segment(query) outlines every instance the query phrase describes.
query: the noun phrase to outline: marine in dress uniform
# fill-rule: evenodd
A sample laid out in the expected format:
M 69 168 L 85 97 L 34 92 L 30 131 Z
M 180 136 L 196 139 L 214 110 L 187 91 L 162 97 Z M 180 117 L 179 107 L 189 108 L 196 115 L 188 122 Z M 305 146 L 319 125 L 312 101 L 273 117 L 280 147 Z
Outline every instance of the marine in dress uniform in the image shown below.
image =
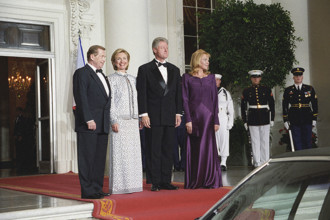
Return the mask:
M 317 96 L 313 87 L 302 83 L 303 77 L 304 68 L 298 67 L 291 70 L 293 76 L 294 84 L 286 88 L 283 95 L 282 108 L 283 106 L 283 115 L 284 125 L 287 129 L 291 128 L 295 150 L 308 149 L 312 147 L 312 127 L 316 125 L 318 110 L 318 105 Z
M 220 74 L 215 74 L 216 81 L 218 92 L 218 107 L 219 111 L 218 115 L 220 124 L 220 129 L 215 133 L 218 153 L 221 159 L 221 169 L 224 171 L 228 170 L 227 169 L 226 161 L 229 154 L 229 131 L 233 126 L 234 113 L 233 102 L 231 95 L 225 88 L 220 86 L 221 85 L 221 81 L 222 75 Z
M 275 113 L 274 100 L 273 95 L 270 88 L 260 85 L 261 75 L 264 73 L 260 70 L 252 70 L 248 72 L 251 76 L 252 86 L 244 89 L 241 100 L 241 113 L 245 128 L 250 131 L 252 146 L 253 162 L 255 167 L 257 167 L 268 161 L 270 156 L 269 149 L 269 144 L 270 126 L 273 126 L 274 122 Z

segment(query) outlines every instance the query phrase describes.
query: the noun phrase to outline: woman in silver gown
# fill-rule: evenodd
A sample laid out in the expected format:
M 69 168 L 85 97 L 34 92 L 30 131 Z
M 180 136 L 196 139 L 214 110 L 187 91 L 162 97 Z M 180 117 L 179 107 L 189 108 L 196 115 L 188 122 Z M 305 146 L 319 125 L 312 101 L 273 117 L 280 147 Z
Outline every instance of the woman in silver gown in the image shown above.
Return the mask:
M 143 191 L 143 173 L 142 168 L 138 113 L 136 85 L 136 78 L 126 72 L 129 66 L 130 56 L 126 50 L 122 49 L 118 49 L 112 54 L 111 61 L 116 72 L 110 75 L 109 79 L 111 91 L 111 100 L 110 117 L 111 127 L 110 131 L 109 164 L 109 190 L 110 194 L 118 194 L 138 192 Z

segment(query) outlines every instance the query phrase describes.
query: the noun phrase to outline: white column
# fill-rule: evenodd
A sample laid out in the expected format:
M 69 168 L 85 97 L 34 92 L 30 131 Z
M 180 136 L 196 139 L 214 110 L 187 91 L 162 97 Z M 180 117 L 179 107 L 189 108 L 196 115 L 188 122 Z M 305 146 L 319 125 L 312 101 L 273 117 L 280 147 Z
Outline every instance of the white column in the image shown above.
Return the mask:
M 184 48 L 183 25 L 183 2 L 176 0 L 148 0 L 149 14 L 149 34 L 150 44 L 153 39 L 157 37 L 164 37 L 168 39 L 169 43 L 169 56 L 167 60 L 180 68 L 182 75 L 184 72 Z M 150 59 L 154 57 L 151 50 L 149 52 L 149 57 Z
M 167 25 L 169 45 L 169 61 L 177 66 L 178 66 L 181 71 L 181 74 L 183 74 L 185 69 L 184 52 L 184 44 L 183 11 L 183 3 L 182 1 L 172 0 L 168 0 L 167 3 Z
M 130 62 L 128 72 L 130 74 L 136 76 L 139 66 L 150 61 L 149 54 L 152 51 L 151 46 L 152 40 L 149 40 L 148 1 L 146 0 L 104 0 L 105 30 L 105 43 L 107 54 L 107 61 L 106 63 L 107 75 L 112 74 L 114 71 L 111 61 L 112 54 L 116 49 L 121 48 L 127 50 L 130 55 Z M 105 168 L 105 174 L 109 174 L 109 154 L 107 154 L 107 160 Z
M 310 84 L 310 64 L 309 59 L 310 61 L 309 46 L 309 38 L 308 31 L 309 33 L 308 18 L 308 9 L 307 0 L 273 0 L 273 3 L 280 3 L 282 7 L 286 10 L 290 12 L 290 16 L 294 26 L 295 30 L 295 36 L 302 38 L 302 41 L 296 43 L 297 47 L 295 50 L 295 54 L 298 64 L 294 64 L 294 66 L 299 66 L 305 68 L 304 79 L 304 83 Z M 287 76 L 287 85 L 293 84 L 292 74 Z
M 130 53 L 130 63 L 128 73 L 136 75 L 139 66 L 149 61 L 149 53 L 152 49 L 151 48 L 152 39 L 149 39 L 148 18 L 148 0 L 106 0 L 104 9 L 105 19 L 105 36 L 107 55 L 107 75 L 114 72 L 111 61 L 111 54 L 118 48 L 122 48 L 126 50 Z

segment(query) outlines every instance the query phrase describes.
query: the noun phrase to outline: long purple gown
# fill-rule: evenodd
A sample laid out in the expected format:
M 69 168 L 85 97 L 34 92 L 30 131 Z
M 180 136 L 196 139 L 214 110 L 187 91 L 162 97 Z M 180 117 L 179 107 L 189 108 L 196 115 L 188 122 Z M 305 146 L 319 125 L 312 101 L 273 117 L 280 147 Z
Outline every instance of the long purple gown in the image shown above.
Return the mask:
M 182 87 L 183 105 L 185 113 L 186 122 L 192 122 L 193 131 L 191 135 L 187 135 L 186 151 L 187 155 L 186 161 L 185 182 L 184 187 L 189 189 L 204 188 L 218 188 L 222 186 L 220 163 L 217 152 L 214 124 L 219 124 L 218 113 L 218 101 L 216 84 L 214 75 L 211 74 L 203 78 L 198 78 L 186 73 L 182 78 Z

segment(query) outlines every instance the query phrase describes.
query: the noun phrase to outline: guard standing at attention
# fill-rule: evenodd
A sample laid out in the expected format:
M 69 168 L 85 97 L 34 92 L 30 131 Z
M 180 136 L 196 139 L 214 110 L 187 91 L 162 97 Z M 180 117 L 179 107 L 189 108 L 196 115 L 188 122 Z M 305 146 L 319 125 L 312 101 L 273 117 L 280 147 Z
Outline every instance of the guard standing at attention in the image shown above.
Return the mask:
M 250 131 L 252 145 L 253 163 L 254 167 L 258 167 L 267 161 L 270 157 L 270 148 L 269 144 L 270 126 L 274 126 L 275 108 L 273 95 L 271 89 L 265 86 L 261 85 L 260 86 L 261 76 L 264 73 L 260 70 L 252 70 L 248 72 L 251 77 L 252 86 L 244 89 L 241 99 L 241 113 L 244 124 L 245 129 Z
M 298 67 L 292 69 L 291 72 L 293 75 L 294 84 L 286 88 L 283 95 L 282 108 L 283 106 L 283 115 L 284 125 L 287 130 L 291 128 L 295 150 L 308 149 L 312 147 L 312 127 L 317 125 L 316 124 L 318 112 L 318 105 L 317 96 L 313 87 L 302 83 L 303 79 L 304 68 Z
M 221 87 L 221 83 L 222 75 L 220 74 L 215 74 L 216 83 L 218 91 L 218 107 L 219 111 L 218 114 L 220 125 L 221 125 L 218 131 L 215 132 L 217 146 L 218 154 L 221 160 L 220 166 L 222 171 L 226 171 L 227 167 L 226 162 L 229 155 L 229 136 L 230 130 L 233 126 L 234 120 L 234 112 L 233 101 L 230 92 L 223 87 Z

